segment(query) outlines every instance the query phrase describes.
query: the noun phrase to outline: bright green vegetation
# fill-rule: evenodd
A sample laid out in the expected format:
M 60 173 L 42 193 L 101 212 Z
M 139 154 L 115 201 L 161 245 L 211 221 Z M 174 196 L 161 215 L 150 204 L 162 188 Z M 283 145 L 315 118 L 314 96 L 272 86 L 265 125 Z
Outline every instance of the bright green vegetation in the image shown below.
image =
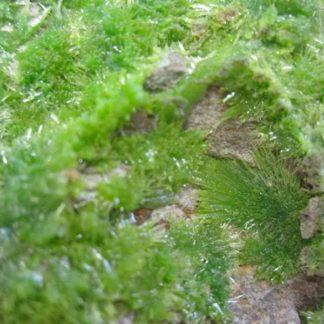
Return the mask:
M 113 142 L 114 153 L 110 161 L 122 161 L 127 165 L 132 167 L 128 177 L 116 179 L 116 187 L 114 181 L 109 187 L 103 188 L 100 194 L 112 201 L 114 197 L 118 197 L 120 201 L 120 206 L 130 211 L 142 204 L 143 207 L 154 208 L 173 202 L 174 193 L 179 191 L 183 185 L 188 184 L 194 185 L 197 170 L 203 163 L 202 157 L 204 152 L 204 147 L 201 134 L 194 132 L 184 132 L 174 124 L 174 126 L 162 127 L 157 131 L 147 135 L 136 134 L 123 138 L 118 139 Z M 127 190 L 131 186 L 133 190 Z M 132 155 L 128 154 L 132 151 Z
M 1 232 L 2 258 L 13 261 L 2 264 L 0 280 L 1 284 L 1 322 L 6 323 L 64 322 L 69 323 L 111 322 L 130 315 L 138 322 L 174 321 L 180 318 L 190 322 L 205 320 L 207 316 L 216 319 L 221 317 L 220 310 L 224 308 L 227 295 L 227 279 L 225 275 L 228 267 L 228 249 L 223 236 L 219 231 L 213 230 L 213 224 L 203 221 L 188 225 L 181 223 L 175 225 L 167 236 L 158 232 L 151 227 L 138 228 L 128 224 L 113 229 L 108 220 L 89 213 L 78 215 L 57 215 L 54 224 L 41 226 L 41 232 L 30 232 L 31 228 L 25 233 Z M 12 246 L 13 234 L 20 243 L 20 249 L 16 244 Z M 59 237 L 53 237 L 53 232 L 60 233 Z M 206 232 L 211 236 L 205 240 Z M 194 239 L 198 244 L 193 244 Z
M 211 163 L 206 176 L 204 189 L 201 193 L 201 212 L 215 217 L 222 218 L 224 222 L 229 222 L 239 230 L 244 232 L 244 244 L 241 257 L 243 262 L 257 265 L 257 273 L 261 276 L 275 281 L 285 279 L 294 273 L 298 267 L 298 258 L 303 245 L 299 231 L 299 216 L 298 211 L 305 205 L 305 197 L 300 191 L 297 179 L 270 155 L 257 157 L 257 167 L 253 169 L 241 163 L 235 162 L 231 163 L 222 161 Z
M 298 271 L 299 252 L 304 245 L 299 233 L 298 211 L 304 207 L 307 198 L 300 190 L 298 180 L 280 161 L 286 157 L 300 159 L 323 151 L 324 76 L 322 16 L 323 2 L 314 0 L 253 0 L 228 1 L 150 0 L 129 1 L 79 0 L 62 1 L 42 0 L 26 5 L 7 0 L 0 2 L 0 322 L 5 323 L 27 322 L 64 323 L 115 322 L 128 315 L 138 323 L 186 321 L 192 323 L 227 318 L 226 303 L 229 291 L 227 277 L 234 254 L 230 249 L 231 241 L 225 222 L 244 232 L 244 245 L 239 254 L 240 261 L 256 265 L 260 277 L 282 281 Z M 204 134 L 183 130 L 181 126 L 191 108 L 204 94 L 209 85 L 218 86 L 224 95 L 236 93 L 229 101 L 228 116 L 257 119 L 266 146 L 275 151 L 270 156 L 261 158 L 256 169 L 234 162 L 210 160 L 205 153 Z M 173 221 L 166 233 L 151 225 L 135 226 L 130 217 L 137 208 L 153 208 L 173 203 L 175 194 L 183 185 L 202 186 L 200 216 L 192 222 Z M 154 95 L 143 90 L 144 80 L 169 47 L 198 62 L 190 74 L 173 88 Z M 99 183 L 94 190 L 96 199 L 86 204 L 76 204 L 88 186 L 82 175 L 85 168 L 103 174 L 109 173 L 121 164 L 129 169 L 126 177 L 115 175 L 110 182 Z M 137 111 L 148 113 L 155 119 L 155 125 L 147 134 L 128 129 L 132 116 Z M 314 240 L 318 249 L 315 255 L 323 255 L 321 237 Z

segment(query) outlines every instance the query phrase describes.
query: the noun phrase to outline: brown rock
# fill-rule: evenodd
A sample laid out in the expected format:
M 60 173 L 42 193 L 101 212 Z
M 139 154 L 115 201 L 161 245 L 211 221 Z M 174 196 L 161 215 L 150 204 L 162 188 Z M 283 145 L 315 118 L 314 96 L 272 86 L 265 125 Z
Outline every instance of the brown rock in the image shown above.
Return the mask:
M 254 273 L 253 268 L 249 267 L 247 269 L 241 267 L 236 273 L 233 278 L 232 285 L 232 297 L 229 302 L 229 307 L 233 315 L 233 323 L 242 324 L 262 324 L 266 323 L 273 324 L 301 323 L 298 312 L 301 308 L 318 303 L 324 296 L 324 278 L 316 277 L 309 277 L 302 275 L 296 277 L 284 284 L 278 285 L 272 285 L 266 282 L 256 280 Z
M 294 324 L 299 324 L 300 320 L 292 299 L 286 292 L 278 290 L 278 286 L 273 286 L 266 282 L 256 280 L 252 269 L 251 271 L 238 272 L 233 278 L 232 291 L 232 297 L 229 302 L 229 307 L 233 315 L 233 324 L 285 324 L 289 323 Z
M 151 131 L 155 128 L 156 122 L 156 118 L 152 115 L 148 114 L 148 113 L 141 109 L 140 109 L 133 114 L 127 126 L 123 128 L 123 132 L 128 133 L 133 132 L 142 133 L 146 133 Z
M 324 192 L 324 150 L 317 153 L 308 156 L 303 160 L 302 165 L 302 169 L 300 172 L 302 176 L 303 180 L 303 184 L 306 188 L 310 189 L 315 192 Z
M 152 213 L 152 209 L 144 208 L 140 208 L 136 210 L 135 209 L 134 216 L 135 214 L 136 223 L 137 225 L 141 225 L 146 222 L 146 221 L 150 219 Z
M 223 115 L 227 108 L 226 107 L 219 91 L 216 87 L 212 87 L 207 92 L 204 98 L 193 109 L 188 119 L 185 124 L 185 128 L 192 129 L 201 130 L 208 134 L 207 138 L 208 144 L 208 153 L 212 156 L 217 158 L 234 159 L 239 159 L 253 164 L 253 153 L 258 146 L 260 141 L 256 131 L 256 123 L 251 121 L 243 122 L 237 119 L 230 119 L 224 120 Z
M 205 131 L 208 134 L 219 125 L 222 116 L 227 107 L 224 104 L 222 100 L 222 96 L 219 90 L 215 87 L 211 87 L 207 92 L 201 101 L 194 107 L 185 123 L 184 127 L 188 129 Z
M 281 290 L 287 289 L 290 296 L 294 303 L 295 307 L 299 310 L 306 307 L 315 305 L 319 303 L 324 297 L 324 278 L 319 276 L 310 276 L 300 275 L 290 280 L 285 284 L 281 286 Z
M 302 238 L 309 239 L 315 235 L 321 228 L 321 221 L 324 217 L 324 201 L 323 197 L 314 197 L 309 200 L 309 203 L 305 209 L 301 211 L 301 221 L 300 226 Z
M 238 159 L 252 164 L 254 163 L 253 154 L 258 145 L 257 135 L 255 130 L 256 124 L 252 122 L 242 122 L 236 119 L 230 119 L 219 125 L 208 137 L 208 151 L 210 155 L 218 158 L 233 159 Z
M 172 87 L 187 73 L 188 73 L 188 69 L 186 59 L 182 56 L 175 52 L 169 52 L 164 58 L 157 69 L 147 78 L 144 84 L 144 88 L 149 92 L 160 92 Z

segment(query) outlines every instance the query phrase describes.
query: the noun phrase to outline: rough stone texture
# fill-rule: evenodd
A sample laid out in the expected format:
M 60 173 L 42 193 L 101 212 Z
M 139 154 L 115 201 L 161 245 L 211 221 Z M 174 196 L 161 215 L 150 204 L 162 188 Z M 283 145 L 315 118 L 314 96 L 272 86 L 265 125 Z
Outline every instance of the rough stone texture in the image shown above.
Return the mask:
M 253 153 L 256 149 L 258 145 L 257 134 L 256 136 L 255 127 L 256 125 L 252 122 L 247 122 L 243 123 L 240 121 L 235 119 L 231 119 L 224 122 L 217 127 L 208 137 L 208 150 L 210 155 L 218 158 L 237 159 L 248 162 L 253 164 Z
M 300 172 L 303 180 L 303 186 L 315 192 L 324 192 L 324 150 L 315 154 L 309 156 L 304 159 Z
M 185 128 L 190 129 L 205 131 L 208 133 L 212 131 L 219 125 L 221 117 L 226 109 L 221 97 L 221 93 L 219 91 L 216 87 L 211 87 L 207 92 L 200 102 L 194 107 L 184 125 Z
M 126 133 L 130 133 L 134 132 L 141 133 L 146 133 L 152 131 L 155 127 L 156 123 L 156 119 L 143 110 L 141 109 L 140 109 L 133 114 L 127 126 L 124 127 L 123 132 Z
M 258 281 L 255 279 L 253 267 L 240 267 L 240 268 L 233 278 L 232 287 L 232 297 L 229 302 L 229 306 L 233 316 L 233 323 L 242 324 L 297 324 L 301 323 L 298 312 L 301 308 L 319 302 L 324 296 L 324 279 L 316 277 L 311 278 L 303 276 L 298 276 L 284 284 L 280 285 L 272 285 L 263 281 Z
M 229 302 L 229 306 L 233 316 L 233 324 L 283 324 L 289 323 L 294 324 L 300 323 L 300 320 L 292 299 L 287 296 L 285 292 L 280 292 L 276 286 L 272 286 L 263 281 L 257 281 L 254 276 L 253 268 L 249 267 L 239 268 L 239 272 L 233 277 L 232 290 L 232 297 Z
M 251 121 L 243 122 L 237 119 L 230 119 L 222 121 L 223 114 L 226 110 L 226 107 L 218 90 L 214 86 L 208 90 L 208 91 L 205 97 L 193 109 L 188 119 L 185 124 L 185 128 L 192 129 L 203 130 L 207 133 L 208 153 L 213 157 L 225 159 L 239 159 L 247 162 L 253 164 L 253 153 L 257 147 L 260 141 L 255 130 L 257 124 Z
M 160 92 L 172 87 L 186 74 L 188 73 L 188 68 L 186 59 L 182 56 L 175 52 L 169 52 L 163 59 L 159 66 L 146 80 L 144 84 L 145 91 L 154 92 Z
M 302 238 L 309 239 L 313 237 L 317 232 L 321 230 L 321 220 L 324 219 L 324 201 L 323 197 L 314 197 L 309 200 L 308 206 L 305 209 L 301 211 L 301 219 L 300 226 Z
M 304 307 L 313 306 L 319 303 L 324 297 L 324 278 L 317 276 L 310 276 L 300 275 L 290 280 L 285 284 L 279 287 L 282 290 L 287 290 L 287 291 L 295 306 L 298 311 Z

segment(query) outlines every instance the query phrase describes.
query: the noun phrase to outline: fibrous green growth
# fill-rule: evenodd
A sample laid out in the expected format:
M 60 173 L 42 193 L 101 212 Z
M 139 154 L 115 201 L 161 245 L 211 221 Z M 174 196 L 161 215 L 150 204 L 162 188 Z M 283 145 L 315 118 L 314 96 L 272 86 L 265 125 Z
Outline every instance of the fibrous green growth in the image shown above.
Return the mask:
M 1 323 L 14 323 L 23 321 L 27 323 L 43 322 L 52 323 L 59 321 L 66 323 L 86 323 L 95 321 L 114 322 L 130 315 L 136 323 L 184 320 L 192 322 L 200 322 L 208 318 L 221 319 L 226 315 L 226 299 L 228 295 L 226 272 L 229 265 L 230 255 L 224 234 L 216 223 L 197 221 L 193 224 L 175 223 L 168 235 L 160 233 L 149 225 L 143 228 L 138 228 L 125 223 L 115 228 L 110 225 L 108 220 L 87 212 L 77 215 L 62 212 L 56 214 L 51 221 L 44 219 L 41 227 L 34 231 L 27 225 L 1 229 L 1 264 L 0 281 L 2 289 L 0 295 Z M 205 234 L 209 232 L 209 239 L 205 239 Z
M 283 280 L 298 271 L 299 255 L 303 245 L 299 230 L 299 224 L 298 211 L 304 206 L 306 197 L 301 193 L 298 182 L 295 177 L 271 156 L 257 157 L 257 167 L 251 167 L 241 163 L 226 161 L 214 161 L 209 164 L 207 172 L 203 180 L 203 189 L 200 196 L 200 213 L 212 215 L 224 222 L 228 222 L 236 226 L 239 231 L 243 231 L 245 244 L 241 253 L 242 262 L 256 265 L 258 274 L 263 277 L 273 280 Z
M 321 232 L 316 238 L 312 240 L 311 244 L 307 247 L 304 259 L 305 265 L 307 269 L 307 272 L 311 275 L 323 275 L 324 263 L 324 242 L 323 235 Z M 323 221 L 323 215 L 320 220 Z
M 257 264 L 260 276 L 275 279 L 282 279 L 297 271 L 298 255 L 302 245 L 296 212 L 303 206 L 305 200 L 294 177 L 272 158 L 253 169 L 233 162 L 217 161 L 204 169 L 205 149 L 202 135 L 180 128 L 188 111 L 204 94 L 209 85 L 218 86 L 224 94 L 231 94 L 229 116 L 258 119 L 260 133 L 282 154 L 298 157 L 319 152 L 323 146 L 323 44 L 321 1 L 215 0 L 150 0 L 136 1 L 72 0 L 6 1 L 0 3 L 0 281 L 0 320 L 5 323 L 28 322 L 70 323 L 113 322 L 129 317 L 140 323 L 171 321 L 202 322 L 212 319 L 219 321 L 226 316 L 227 276 L 229 249 L 226 222 L 230 222 L 246 233 L 245 247 L 241 254 L 242 261 Z M 164 234 L 149 226 L 137 227 L 129 223 L 136 208 L 154 208 L 174 202 L 174 195 L 184 184 L 195 185 L 198 171 L 207 179 L 201 207 L 204 212 L 215 212 L 218 216 L 200 219 L 188 224 L 172 223 L 169 233 Z M 170 48 L 180 53 L 188 59 L 189 74 L 174 87 L 158 94 L 149 94 L 143 88 L 144 79 Z M 119 164 L 127 167 L 127 175 L 99 182 L 91 193 L 95 198 L 90 202 L 79 201 L 89 185 L 83 175 L 89 170 L 107 175 Z M 147 113 L 155 120 L 154 127 L 142 135 L 126 129 L 136 111 Z M 322 255 L 322 244 L 314 252 L 315 259 Z

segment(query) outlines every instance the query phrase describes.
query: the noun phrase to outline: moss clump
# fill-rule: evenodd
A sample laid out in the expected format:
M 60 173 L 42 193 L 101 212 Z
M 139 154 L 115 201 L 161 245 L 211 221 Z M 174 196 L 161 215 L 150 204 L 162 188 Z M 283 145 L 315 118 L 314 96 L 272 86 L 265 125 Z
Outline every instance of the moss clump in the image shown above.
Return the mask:
M 322 149 L 323 78 L 321 16 L 318 1 L 217 1 L 161 0 L 134 1 L 74 0 L 68 1 L 42 0 L 25 3 L 6 0 L 0 3 L 0 279 L 2 288 L 0 295 L 0 321 L 5 322 L 115 322 L 126 316 L 133 316 L 137 323 L 172 321 L 205 322 L 211 319 L 221 322 L 226 316 L 227 274 L 230 251 L 225 222 L 229 222 L 246 232 L 245 246 L 241 254 L 242 261 L 257 264 L 260 276 L 276 280 L 283 279 L 298 270 L 297 256 L 302 246 L 296 213 L 305 203 L 296 179 L 274 159 L 262 161 L 256 170 L 236 163 L 220 161 L 205 164 L 206 160 L 203 137 L 198 133 L 182 130 L 181 125 L 188 111 L 204 94 L 209 85 L 218 86 L 224 94 L 233 93 L 228 116 L 257 119 L 264 138 L 282 154 L 299 158 Z M 201 208 L 204 213 L 216 213 L 218 217 L 204 217 L 190 224 L 174 223 L 165 235 L 151 226 L 137 227 L 130 224 L 132 211 L 140 207 L 152 208 L 173 202 L 174 194 L 185 184 L 196 185 L 198 173 L 205 179 Z M 147 93 L 143 88 L 144 79 L 169 49 L 181 52 L 189 61 L 191 72 L 173 88 L 157 94 Z M 82 175 L 88 169 L 107 174 L 120 164 L 128 166 L 126 177 L 116 176 L 99 184 L 93 190 L 94 200 L 82 206 L 76 204 L 88 186 Z M 124 131 L 137 110 L 148 112 L 157 123 L 145 135 Z
M 160 127 L 159 130 L 146 135 L 135 134 L 125 138 L 119 139 L 113 142 L 114 152 L 116 161 L 122 161 L 132 167 L 132 172 L 136 175 L 140 175 L 145 185 L 144 194 L 149 195 L 160 190 L 167 192 L 176 192 L 180 190 L 183 185 L 188 184 L 194 185 L 196 181 L 197 173 L 203 163 L 205 147 L 201 133 L 190 131 L 184 131 L 178 126 L 174 125 L 170 126 Z M 130 151 L 133 155 L 128 155 Z M 159 177 L 155 178 L 158 173 Z
M 116 72 L 121 74 L 141 72 L 147 63 L 143 60 L 156 61 L 162 50 L 177 42 L 194 42 L 190 30 L 190 24 L 185 18 L 193 12 L 192 4 L 185 0 L 169 1 L 160 1 L 128 4 L 122 1 L 108 4 L 104 1 L 70 2 L 59 9 L 56 1 L 42 1 L 24 5 L 5 0 L 2 4 L 1 17 L 2 24 L 9 27 L 0 30 L 0 45 L 4 55 L 15 68 L 9 76 L 7 91 L 6 105 L 14 112 L 14 118 L 9 124 L 10 132 L 6 135 L 9 141 L 23 134 L 30 128 L 35 131 L 39 125 L 47 122 L 51 113 L 59 114 L 62 119 L 74 117 L 87 108 L 80 104 L 84 91 L 92 82 L 101 83 L 106 76 Z M 44 12 L 44 7 L 49 14 L 41 21 L 37 20 Z
M 229 222 L 245 233 L 244 238 L 245 243 L 241 255 L 241 261 L 256 265 L 258 274 L 262 277 L 276 281 L 285 279 L 298 270 L 299 256 L 303 243 L 299 231 L 298 211 L 305 205 L 305 197 L 300 190 L 298 182 L 295 177 L 271 156 L 257 157 L 257 167 L 253 168 L 241 163 L 225 161 L 211 162 L 208 168 L 208 176 L 204 177 L 203 188 L 200 197 L 201 214 L 209 214 L 225 222 Z
M 168 235 L 161 234 L 149 226 L 139 228 L 129 224 L 112 227 L 107 219 L 99 218 L 94 214 L 85 213 L 77 216 L 65 213 L 57 214 L 50 224 L 48 219 L 44 219 L 41 227 L 34 229 L 26 224 L 18 226 L 14 229 L 1 229 L 1 290 L 0 317 L 2 323 L 13 323 L 22 321 L 29 323 L 44 321 L 55 324 L 58 320 L 69 323 L 96 321 L 115 321 L 127 316 L 133 317 L 136 323 L 184 320 L 201 322 L 207 318 L 221 319 L 226 315 L 226 300 L 228 293 L 226 273 L 230 259 L 225 237 L 216 223 L 197 221 L 193 224 L 176 223 Z M 205 241 L 206 231 L 213 235 Z
M 319 234 L 314 238 L 313 239 L 309 246 L 306 248 L 305 253 L 304 260 L 307 271 L 310 275 L 318 275 L 322 276 L 324 272 L 324 243 L 323 234 Z

